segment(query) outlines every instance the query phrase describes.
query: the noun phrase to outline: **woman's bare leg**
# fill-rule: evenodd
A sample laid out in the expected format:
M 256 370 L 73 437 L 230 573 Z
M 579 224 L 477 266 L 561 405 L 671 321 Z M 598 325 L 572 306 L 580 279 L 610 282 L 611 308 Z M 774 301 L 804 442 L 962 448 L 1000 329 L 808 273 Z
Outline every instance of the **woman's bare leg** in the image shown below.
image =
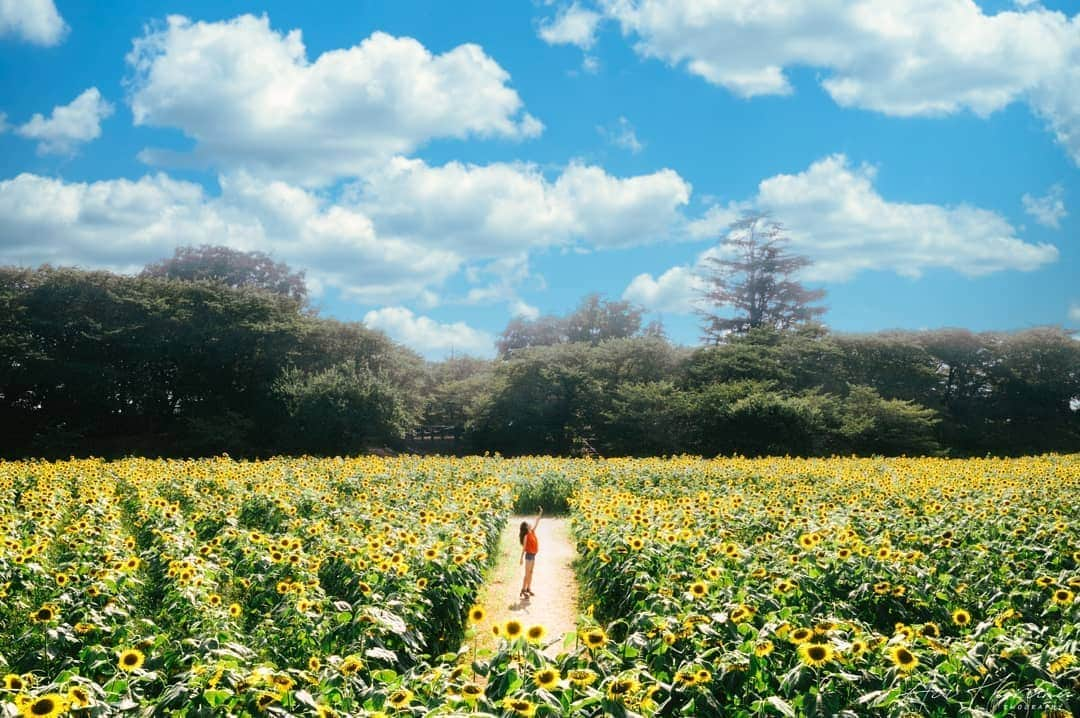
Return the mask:
M 524 578 L 523 583 L 523 591 L 531 591 L 531 584 L 535 561 L 531 559 L 530 561 L 526 561 Z

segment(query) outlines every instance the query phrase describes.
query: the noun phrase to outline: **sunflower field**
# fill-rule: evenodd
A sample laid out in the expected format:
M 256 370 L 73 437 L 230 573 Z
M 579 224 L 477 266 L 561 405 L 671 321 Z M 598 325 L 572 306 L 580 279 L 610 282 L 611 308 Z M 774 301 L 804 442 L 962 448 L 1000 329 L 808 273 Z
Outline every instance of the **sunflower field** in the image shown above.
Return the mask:
M 254 463 L 218 459 L 195 461 L 134 460 L 0 463 L 0 701 L 6 715 L 113 714 L 130 710 L 174 715 L 251 714 L 268 711 L 314 715 L 352 714 L 402 701 L 404 677 L 425 657 L 458 649 L 465 619 L 510 506 L 510 485 L 488 477 L 478 461 L 347 459 L 285 459 Z
M 1016 460 L 871 459 L 610 461 L 577 493 L 575 523 L 586 592 L 624 660 L 619 669 L 655 694 L 667 714 L 717 715 L 1080 716 L 1080 463 L 1076 457 L 1045 457 Z
M 1080 455 L 1018 459 L 640 459 L 580 460 L 537 458 L 281 458 L 258 462 L 211 459 L 0 463 L 0 715 L 551 716 L 1068 716 L 1080 714 Z M 582 600 L 577 632 L 551 636 L 546 626 L 490 617 L 474 603 L 509 515 L 536 505 L 567 506 L 577 547 Z M 495 634 L 494 649 L 479 648 L 479 633 Z

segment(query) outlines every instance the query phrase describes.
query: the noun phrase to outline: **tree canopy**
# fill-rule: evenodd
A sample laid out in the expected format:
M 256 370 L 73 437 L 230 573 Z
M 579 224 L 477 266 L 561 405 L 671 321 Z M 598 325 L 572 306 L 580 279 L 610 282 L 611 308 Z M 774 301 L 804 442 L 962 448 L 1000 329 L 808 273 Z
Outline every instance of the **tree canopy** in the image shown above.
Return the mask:
M 201 245 L 178 247 L 171 258 L 147 265 L 142 272 L 142 276 L 167 278 L 189 281 L 204 281 L 217 282 L 232 288 L 251 288 L 263 290 L 302 302 L 308 297 L 304 271 L 294 271 L 284 263 L 276 262 L 268 255 L 259 251 L 245 252 L 222 246 Z
M 702 276 L 706 286 L 701 295 L 712 308 L 702 310 L 704 341 L 715 344 L 721 342 L 730 334 L 741 334 L 763 327 L 785 330 L 805 324 L 824 314 L 826 308 L 813 305 L 824 297 L 824 290 L 809 290 L 794 277 L 798 272 L 811 264 L 809 258 L 788 252 L 789 240 L 780 224 L 764 214 L 756 213 L 747 215 L 730 226 L 716 250 L 704 259 L 705 267 Z M 732 316 L 723 316 L 716 312 L 728 309 L 734 312 Z
M 568 316 L 511 321 L 503 335 L 499 359 L 460 358 L 427 364 L 415 353 L 360 324 L 323 318 L 305 308 L 295 291 L 274 291 L 301 276 L 282 264 L 272 271 L 286 284 L 199 271 L 186 278 L 155 269 L 136 276 L 58 268 L 0 268 L 0 456 L 232 455 L 255 456 L 277 453 L 346 454 L 374 447 L 425 449 L 416 429 L 439 427 L 439 451 L 572 454 L 587 446 L 605 455 L 720 454 L 906 454 L 995 455 L 1080 451 L 1080 341 L 1058 326 L 1011 333 L 949 329 L 852 335 L 833 333 L 816 322 L 764 323 L 727 333 L 722 343 L 695 348 L 675 346 L 653 327 L 643 327 L 640 308 L 588 294 Z

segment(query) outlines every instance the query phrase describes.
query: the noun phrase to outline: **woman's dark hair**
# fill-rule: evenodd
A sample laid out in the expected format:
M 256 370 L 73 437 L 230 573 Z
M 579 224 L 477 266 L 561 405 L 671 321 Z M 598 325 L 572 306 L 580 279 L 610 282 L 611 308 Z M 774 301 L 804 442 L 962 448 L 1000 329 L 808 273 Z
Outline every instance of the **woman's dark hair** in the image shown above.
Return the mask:
M 529 522 L 523 521 L 520 526 L 519 531 L 519 541 L 523 546 L 526 537 L 530 530 Z

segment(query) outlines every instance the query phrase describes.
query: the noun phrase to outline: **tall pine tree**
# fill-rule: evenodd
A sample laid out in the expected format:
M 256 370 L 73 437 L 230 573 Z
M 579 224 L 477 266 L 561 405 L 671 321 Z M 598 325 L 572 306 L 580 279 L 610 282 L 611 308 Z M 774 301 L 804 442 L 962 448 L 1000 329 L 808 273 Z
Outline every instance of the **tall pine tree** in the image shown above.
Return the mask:
M 788 252 L 789 241 L 781 224 L 760 213 L 746 215 L 731 225 L 721 242 L 719 252 L 705 259 L 703 299 L 710 307 L 699 312 L 703 319 L 703 340 L 708 343 L 721 343 L 728 334 L 743 334 L 755 328 L 768 327 L 782 331 L 805 324 L 824 313 L 826 308 L 812 305 L 826 296 L 824 290 L 809 290 L 792 277 L 811 263 L 810 259 Z M 717 310 L 733 310 L 733 316 L 721 316 Z

